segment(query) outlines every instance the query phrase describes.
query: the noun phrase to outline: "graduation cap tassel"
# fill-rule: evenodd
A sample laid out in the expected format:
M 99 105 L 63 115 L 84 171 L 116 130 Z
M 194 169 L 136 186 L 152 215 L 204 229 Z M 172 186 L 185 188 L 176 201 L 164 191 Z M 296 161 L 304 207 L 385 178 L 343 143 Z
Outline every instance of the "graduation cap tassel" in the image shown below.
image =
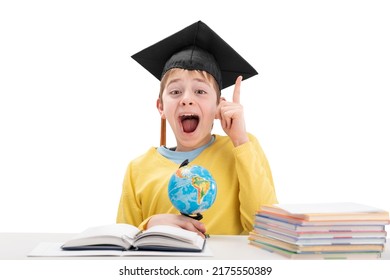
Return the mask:
M 161 122 L 160 135 L 160 146 L 166 146 L 166 119 L 161 118 Z

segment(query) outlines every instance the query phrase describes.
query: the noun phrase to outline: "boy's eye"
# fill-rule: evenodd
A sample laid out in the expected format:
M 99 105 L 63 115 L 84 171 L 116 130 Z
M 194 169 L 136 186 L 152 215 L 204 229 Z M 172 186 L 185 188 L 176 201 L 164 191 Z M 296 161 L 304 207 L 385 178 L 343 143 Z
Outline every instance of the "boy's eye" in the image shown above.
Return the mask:
M 195 93 L 200 94 L 206 94 L 206 91 L 202 90 L 198 89 L 200 90 L 196 90 Z
M 170 91 L 170 94 L 172 95 L 176 95 L 180 93 L 180 91 L 178 90 L 174 90 Z

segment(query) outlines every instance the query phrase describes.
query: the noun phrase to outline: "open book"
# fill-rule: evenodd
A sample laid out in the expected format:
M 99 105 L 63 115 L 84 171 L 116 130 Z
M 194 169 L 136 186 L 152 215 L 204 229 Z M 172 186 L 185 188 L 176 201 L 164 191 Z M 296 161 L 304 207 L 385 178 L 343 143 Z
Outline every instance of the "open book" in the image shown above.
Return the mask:
M 202 252 L 206 241 L 201 236 L 194 232 L 177 227 L 164 225 L 154 226 L 144 231 L 140 231 L 137 227 L 127 224 L 113 224 L 89 228 L 66 242 L 60 247 L 64 250 L 142 250 L 165 251 L 192 252 Z

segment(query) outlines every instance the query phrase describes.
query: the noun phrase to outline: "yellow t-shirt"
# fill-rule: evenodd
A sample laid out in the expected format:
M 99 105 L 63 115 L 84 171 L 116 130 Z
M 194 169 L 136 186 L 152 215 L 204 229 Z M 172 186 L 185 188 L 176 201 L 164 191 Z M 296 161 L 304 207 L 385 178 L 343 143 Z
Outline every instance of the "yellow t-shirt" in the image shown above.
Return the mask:
M 263 205 L 277 203 L 276 195 L 269 165 L 261 146 L 253 135 L 248 134 L 250 141 L 237 147 L 233 146 L 229 137 L 216 135 L 215 141 L 194 159 L 191 164 L 201 166 L 209 170 L 217 183 L 217 196 L 215 202 L 209 209 L 202 213 L 203 217 L 202 221 L 205 225 L 208 234 L 246 234 L 253 229 L 255 211 Z M 125 175 L 117 216 L 117 223 L 126 223 L 142 227 L 151 216 L 156 214 L 179 213 L 172 205 L 168 196 L 168 183 L 172 174 L 177 170 L 179 166 L 161 155 L 155 148 L 151 148 L 143 155 L 130 162 Z

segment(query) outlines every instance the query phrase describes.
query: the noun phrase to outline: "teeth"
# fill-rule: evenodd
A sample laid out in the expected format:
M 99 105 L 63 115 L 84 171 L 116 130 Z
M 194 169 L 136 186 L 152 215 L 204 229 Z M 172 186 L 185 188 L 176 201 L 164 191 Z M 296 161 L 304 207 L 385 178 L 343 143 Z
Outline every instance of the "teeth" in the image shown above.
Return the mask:
M 184 114 L 179 117 L 182 119 L 197 118 L 199 118 L 197 115 L 193 114 Z

